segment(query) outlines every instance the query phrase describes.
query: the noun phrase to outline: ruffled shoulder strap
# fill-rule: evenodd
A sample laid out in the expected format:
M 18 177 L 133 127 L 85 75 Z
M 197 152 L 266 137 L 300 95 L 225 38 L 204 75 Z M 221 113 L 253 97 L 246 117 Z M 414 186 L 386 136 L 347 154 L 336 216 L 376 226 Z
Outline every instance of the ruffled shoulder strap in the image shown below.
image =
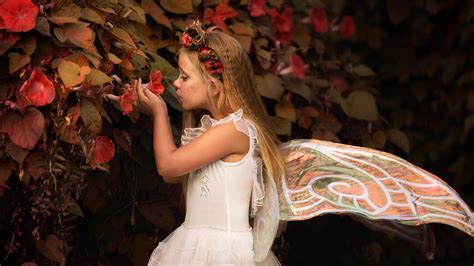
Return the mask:
M 253 173 L 252 174 L 253 181 L 251 207 L 250 214 L 253 218 L 258 208 L 258 207 L 263 205 L 264 192 L 264 182 L 262 173 L 263 165 L 258 144 L 257 134 L 257 130 L 253 123 L 249 120 L 244 118 L 242 109 L 238 109 L 238 110 L 219 120 L 211 118 L 209 115 L 204 115 L 200 121 L 201 127 L 189 128 L 184 129 L 181 139 L 182 145 L 186 145 L 204 133 L 211 127 L 232 121 L 237 129 L 250 137 L 250 145 L 249 149 L 251 149 L 253 157 L 252 164 Z

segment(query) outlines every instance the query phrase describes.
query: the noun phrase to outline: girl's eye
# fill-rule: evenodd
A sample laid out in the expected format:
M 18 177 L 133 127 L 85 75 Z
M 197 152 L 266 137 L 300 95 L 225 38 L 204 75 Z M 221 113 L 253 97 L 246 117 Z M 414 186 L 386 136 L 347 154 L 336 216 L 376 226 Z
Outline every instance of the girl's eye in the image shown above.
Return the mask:
M 181 79 L 184 81 L 185 81 L 189 78 L 188 77 L 181 75 Z

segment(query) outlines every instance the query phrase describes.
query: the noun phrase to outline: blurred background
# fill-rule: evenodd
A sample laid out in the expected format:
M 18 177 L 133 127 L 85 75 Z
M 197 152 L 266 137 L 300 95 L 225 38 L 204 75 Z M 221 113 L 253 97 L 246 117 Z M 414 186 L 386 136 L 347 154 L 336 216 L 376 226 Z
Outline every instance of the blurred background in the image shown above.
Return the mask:
M 216 25 L 239 40 L 253 62 L 258 87 L 270 116 L 282 141 L 298 138 L 314 138 L 373 148 L 393 153 L 439 176 L 454 188 L 470 207 L 474 207 L 474 101 L 473 34 L 474 2 L 458 0 L 447 1 L 425 0 L 401 1 L 285 0 L 243 0 L 239 1 L 197 0 L 153 1 L 105 0 L 0 0 L 0 104 L 2 108 L 0 138 L 0 265 L 145 265 L 153 248 L 184 220 L 184 209 L 180 186 L 165 184 L 155 171 L 152 148 L 152 125 L 149 118 L 133 109 L 134 96 L 126 84 L 138 77 L 163 84 L 177 145 L 180 137 L 182 112 L 171 83 L 177 76 L 175 53 L 180 46 L 179 37 L 187 24 L 197 17 L 207 26 Z M 474 261 L 474 239 L 461 231 L 442 225 L 432 225 L 436 240 L 434 259 L 430 261 L 416 248 L 395 236 L 374 231 L 346 216 L 327 215 L 306 221 L 290 222 L 281 236 L 275 240 L 273 250 L 284 265 L 472 265 Z

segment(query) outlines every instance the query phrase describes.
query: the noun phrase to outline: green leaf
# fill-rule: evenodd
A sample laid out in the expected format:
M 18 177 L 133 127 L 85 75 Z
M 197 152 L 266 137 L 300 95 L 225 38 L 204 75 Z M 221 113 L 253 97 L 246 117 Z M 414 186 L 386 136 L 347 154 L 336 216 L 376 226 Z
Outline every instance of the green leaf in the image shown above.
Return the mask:
M 257 85 L 257 87 L 261 95 L 268 98 L 278 101 L 280 100 L 282 95 L 284 91 L 283 82 L 279 77 L 275 75 L 270 73 L 266 73 L 263 77 L 256 75 L 255 74 L 255 78 Z
M 108 52 L 107 57 L 112 63 L 117 64 L 119 64 L 123 61 L 115 55 L 111 53 L 109 53 Z
M 292 125 L 291 121 L 277 117 L 270 117 L 271 121 L 272 119 L 272 124 L 277 135 L 280 135 L 291 136 Z
M 365 65 L 360 64 L 355 66 L 354 66 L 351 64 L 350 64 L 344 68 L 349 72 L 349 73 L 357 75 L 361 77 L 367 77 L 374 76 L 376 75 L 374 71 L 372 69 Z
M 88 21 L 101 25 L 103 25 L 104 24 L 106 20 L 105 16 L 101 13 L 100 13 L 93 9 L 87 7 L 81 9 L 81 18 Z
M 48 19 L 44 17 L 40 16 L 41 17 L 37 17 L 36 23 L 35 30 L 46 36 L 52 37 L 51 36 L 50 29 L 50 25 Z
M 87 74 L 89 74 L 91 70 L 89 66 L 81 66 L 73 62 L 64 60 L 59 64 L 58 68 L 58 72 L 61 79 L 66 87 L 72 87 L 78 85 L 83 82 Z
M 64 35 L 66 36 L 69 41 L 78 46 L 85 49 L 94 51 L 95 49 L 94 43 L 95 35 L 91 28 L 89 28 L 87 23 L 79 23 L 75 24 L 68 24 L 63 27 L 64 31 Z
M 137 47 L 134 40 L 132 38 L 128 32 L 120 28 L 116 27 L 114 27 L 111 32 L 112 36 L 113 35 L 122 41 L 129 46 L 133 48 L 137 48 Z
M 27 55 L 31 56 L 34 52 L 36 49 L 36 36 L 34 35 L 27 35 L 27 36 L 21 39 L 20 41 L 16 43 L 15 47 L 17 47 L 21 48 L 24 52 L 25 55 Z
M 81 98 L 80 109 L 80 114 L 81 118 L 84 123 L 84 127 L 86 131 L 93 134 L 97 134 L 101 132 L 102 126 L 102 118 L 100 114 L 94 104 L 90 102 L 87 98 Z
M 362 120 L 369 121 L 373 121 L 377 120 L 378 116 L 376 102 L 374 97 L 369 93 L 365 91 L 354 91 L 349 95 L 347 99 L 341 99 L 341 106 L 344 112 L 348 115 L 355 118 Z
M 188 14 L 192 12 L 193 10 L 193 4 L 192 0 L 159 0 L 160 4 L 163 8 L 169 12 L 176 14 Z
M 8 54 L 9 60 L 9 73 L 11 74 L 15 72 L 25 66 L 30 63 L 31 59 L 30 60 L 30 56 L 26 55 L 20 55 L 22 54 L 15 52 L 13 52 Z
M 178 70 L 169 63 L 166 59 L 162 57 L 157 55 L 158 56 L 153 56 L 153 62 L 150 63 L 150 68 L 153 69 L 157 69 L 161 71 L 163 75 L 164 79 L 172 81 L 176 80 L 179 74 Z
M 394 129 L 390 129 L 392 130 L 388 130 L 384 133 L 386 133 L 387 140 L 391 142 L 407 153 L 409 153 L 410 149 L 409 141 L 408 138 L 405 133 L 400 131 L 401 130 Z
M 113 80 L 108 76 L 108 75 L 101 71 L 94 68 L 92 68 L 90 74 L 86 76 L 85 81 L 90 81 L 91 83 L 91 85 L 101 85 L 109 82 Z
M 74 1 L 58 1 L 53 10 L 48 18 L 51 22 L 56 24 L 58 25 L 62 25 L 68 23 L 77 23 L 81 15 L 81 8 L 75 4 L 74 5 Z
M 295 122 L 296 120 L 296 112 L 294 108 L 292 103 L 288 101 L 281 101 L 283 102 L 279 102 L 275 107 L 275 109 L 276 115 L 282 118 L 284 118 L 292 122 Z

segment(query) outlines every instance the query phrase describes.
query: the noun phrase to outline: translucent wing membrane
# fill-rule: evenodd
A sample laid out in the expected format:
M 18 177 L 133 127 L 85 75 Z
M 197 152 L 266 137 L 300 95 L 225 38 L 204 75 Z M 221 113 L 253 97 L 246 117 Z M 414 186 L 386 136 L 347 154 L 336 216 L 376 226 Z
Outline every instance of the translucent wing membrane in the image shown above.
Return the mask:
M 395 221 L 407 225 L 419 225 L 433 222 L 447 224 L 474 236 L 473 219 L 473 213 L 467 205 L 452 188 L 438 177 L 394 155 L 372 149 L 317 140 L 295 140 L 283 144 L 281 148 L 287 161 L 287 176 L 281 179 L 280 208 L 280 215 L 282 220 L 303 220 L 327 213 L 341 213 L 356 214 L 372 220 L 386 219 Z

